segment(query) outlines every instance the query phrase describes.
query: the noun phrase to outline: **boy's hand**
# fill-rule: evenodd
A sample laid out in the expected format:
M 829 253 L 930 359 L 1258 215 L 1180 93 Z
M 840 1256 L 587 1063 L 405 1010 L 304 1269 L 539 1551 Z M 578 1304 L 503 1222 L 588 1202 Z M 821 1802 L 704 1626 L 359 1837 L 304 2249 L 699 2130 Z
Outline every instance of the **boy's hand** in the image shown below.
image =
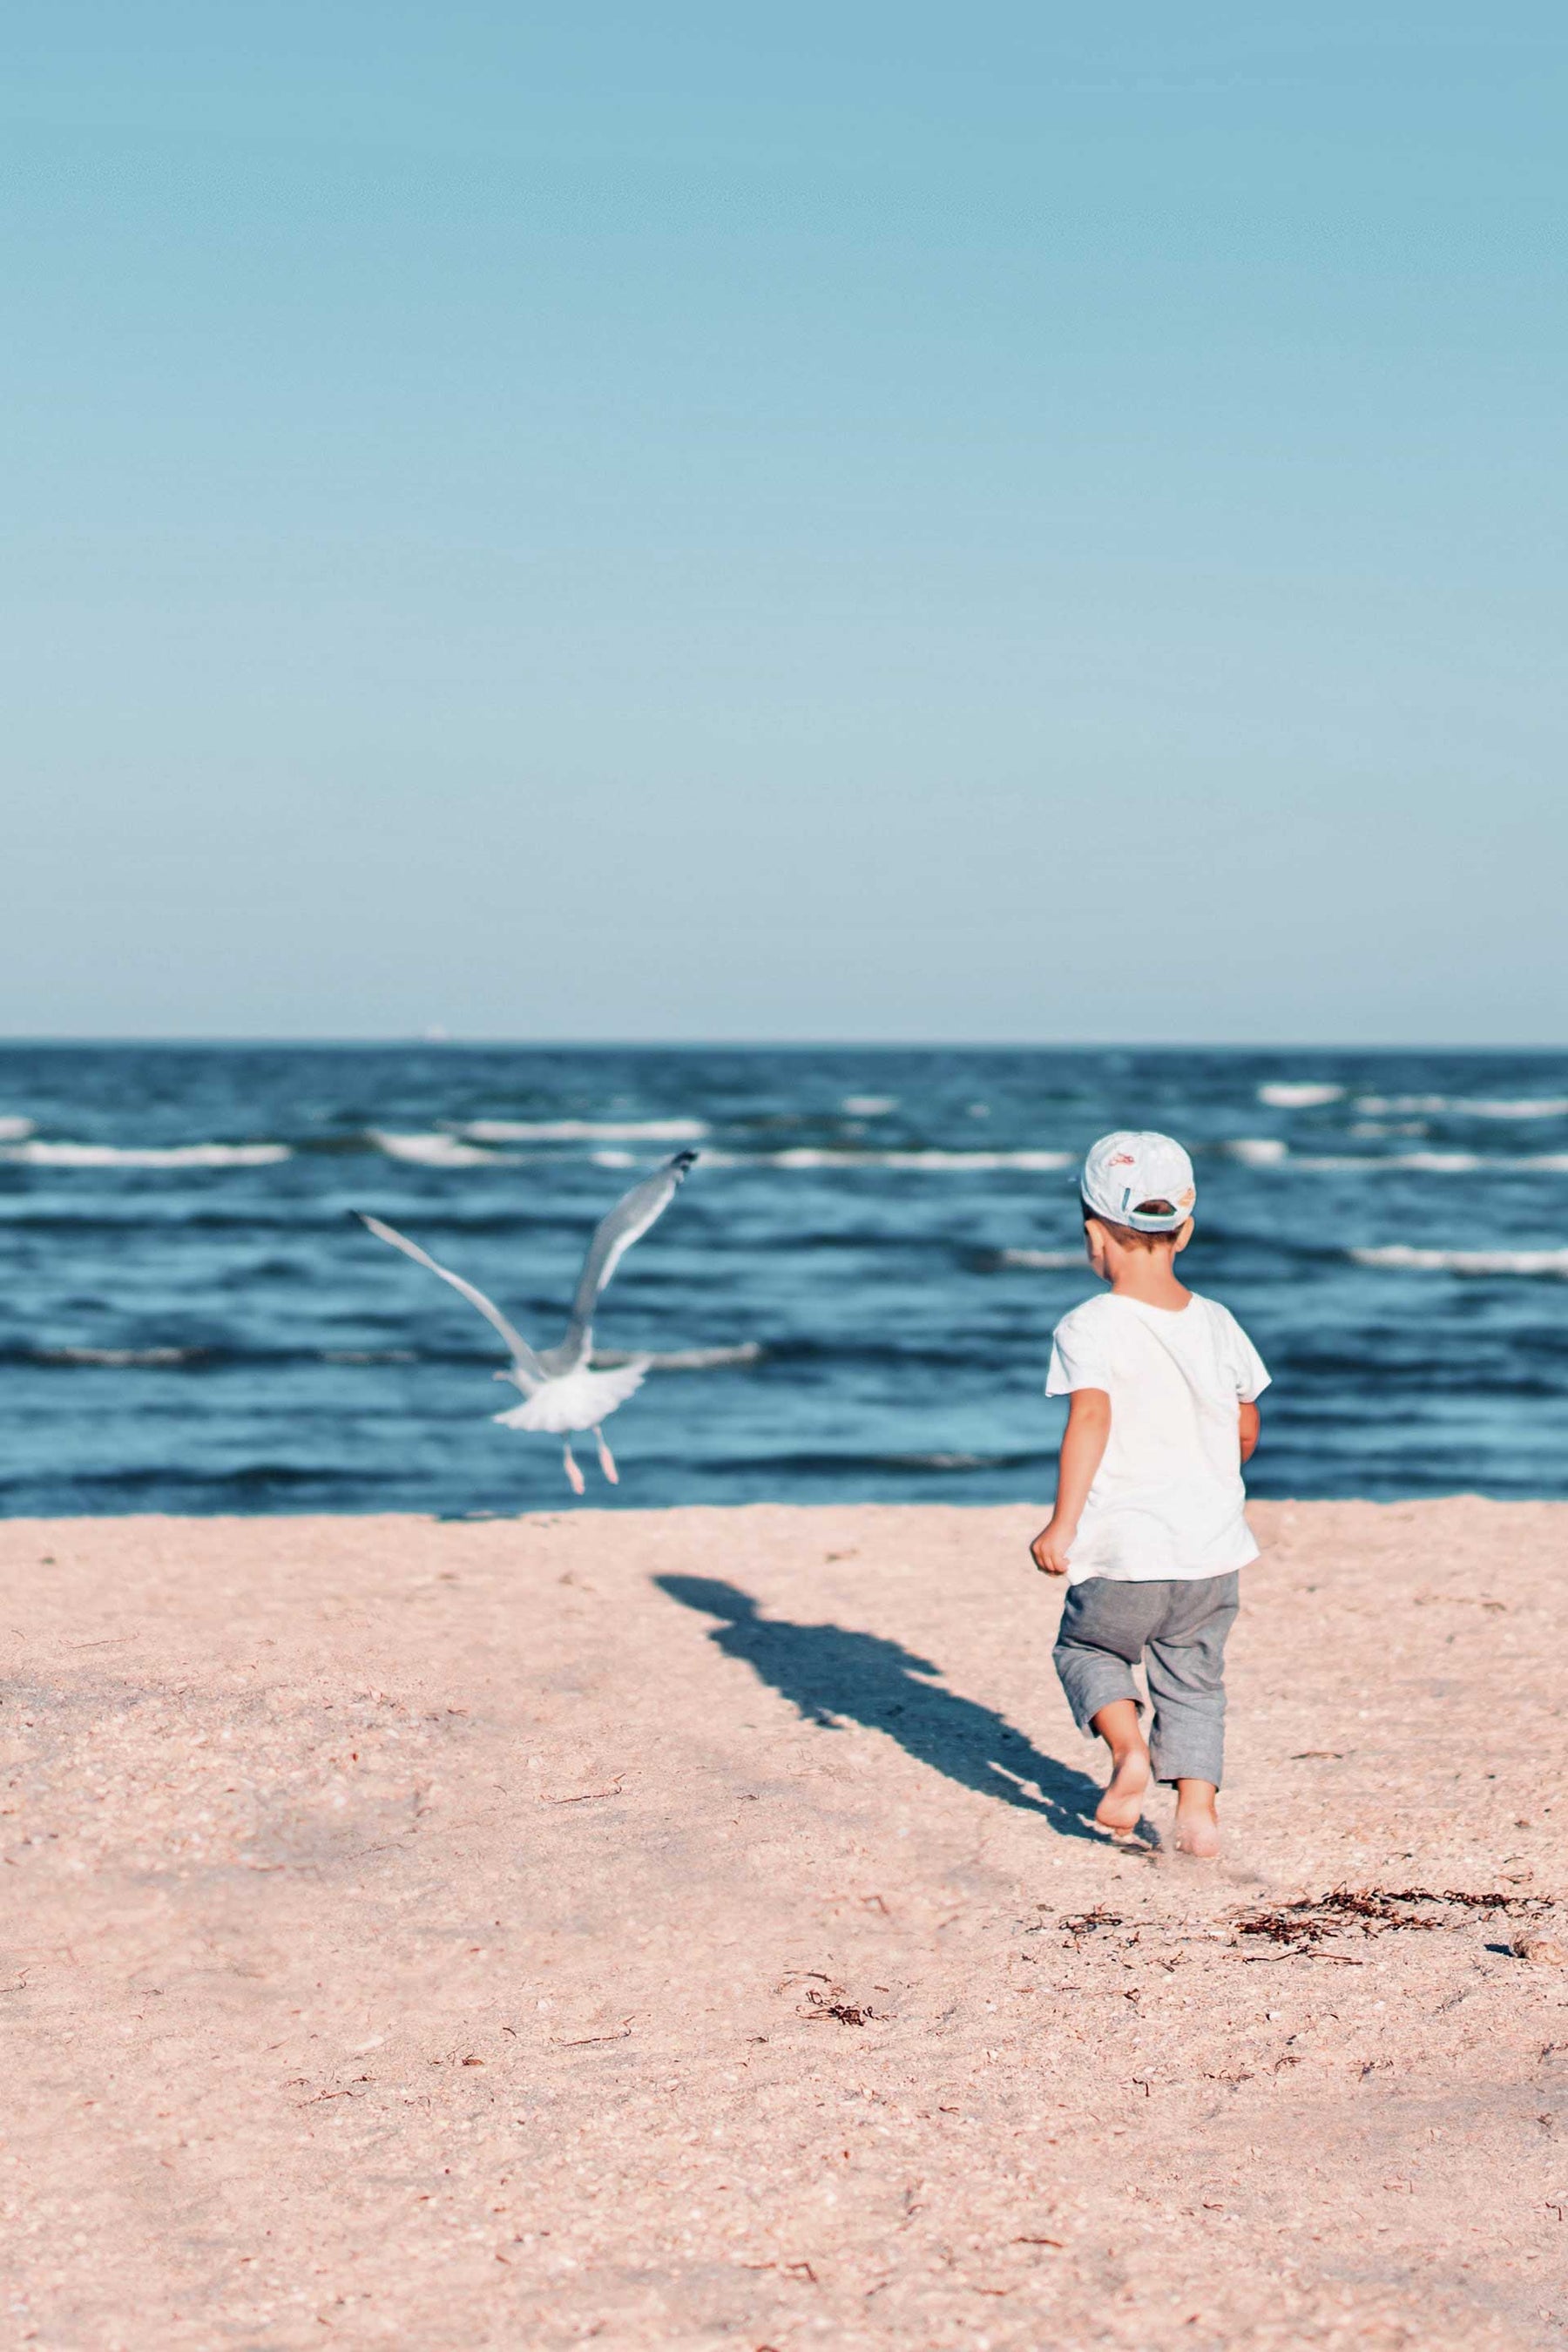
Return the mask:
M 1030 1548 L 1032 1557 L 1038 1570 L 1047 1575 L 1058 1576 L 1068 1573 L 1069 1551 L 1078 1533 L 1076 1527 L 1068 1526 L 1055 1517 L 1033 1541 Z

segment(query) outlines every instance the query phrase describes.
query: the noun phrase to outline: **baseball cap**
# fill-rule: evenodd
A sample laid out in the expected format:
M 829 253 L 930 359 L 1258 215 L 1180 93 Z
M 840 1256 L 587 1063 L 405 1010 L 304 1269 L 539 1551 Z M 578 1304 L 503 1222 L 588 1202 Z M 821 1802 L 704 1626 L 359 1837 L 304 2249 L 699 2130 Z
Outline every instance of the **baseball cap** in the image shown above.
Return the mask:
M 1115 1131 L 1100 1139 L 1089 1150 L 1081 1171 L 1080 1190 L 1085 1205 L 1094 1213 L 1142 1233 L 1164 1233 L 1177 1230 L 1192 1213 L 1195 1201 L 1195 1183 L 1190 1155 L 1174 1139 L 1156 1131 Z M 1170 1213 L 1141 1213 L 1136 1204 L 1152 1200 L 1169 1201 L 1173 1205 Z

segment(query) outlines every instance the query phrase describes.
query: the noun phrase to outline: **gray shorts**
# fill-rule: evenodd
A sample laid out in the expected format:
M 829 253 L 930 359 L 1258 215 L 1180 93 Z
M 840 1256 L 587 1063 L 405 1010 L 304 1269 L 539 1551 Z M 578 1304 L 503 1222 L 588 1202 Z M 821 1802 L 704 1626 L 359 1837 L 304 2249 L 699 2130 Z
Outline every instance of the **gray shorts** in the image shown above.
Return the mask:
M 1239 1573 L 1234 1571 L 1199 1580 L 1131 1581 L 1093 1577 L 1068 1588 L 1053 1659 L 1079 1728 L 1092 1737 L 1092 1717 L 1110 1702 L 1126 1697 L 1142 1705 L 1131 1669 L 1144 1663 L 1152 1717 L 1149 1741 L 1153 1772 L 1161 1782 L 1193 1778 L 1221 1784 L 1226 1699 L 1223 1680 L 1224 1646 L 1239 1605 Z

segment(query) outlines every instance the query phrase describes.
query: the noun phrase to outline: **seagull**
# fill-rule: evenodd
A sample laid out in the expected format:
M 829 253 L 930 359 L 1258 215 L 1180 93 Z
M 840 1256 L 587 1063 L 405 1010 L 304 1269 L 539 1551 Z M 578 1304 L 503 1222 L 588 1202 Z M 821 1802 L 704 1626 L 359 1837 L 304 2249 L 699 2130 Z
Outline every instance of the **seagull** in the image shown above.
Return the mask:
M 563 1469 L 574 1493 L 584 1493 L 584 1479 L 572 1452 L 571 1434 L 587 1430 L 595 1435 L 602 1472 L 610 1483 L 618 1483 L 618 1474 L 600 1423 L 640 1386 L 651 1360 L 644 1357 L 600 1372 L 591 1369 L 592 1318 L 595 1303 L 626 1249 L 650 1228 L 668 1204 L 699 1153 L 684 1150 L 626 1193 L 595 1228 L 584 1262 L 564 1337 L 558 1346 L 535 1352 L 489 1298 L 461 1276 L 440 1265 L 416 1244 L 370 1213 L 353 1212 L 370 1233 L 435 1273 L 466 1297 L 494 1328 L 511 1352 L 512 1363 L 493 1377 L 512 1382 L 522 1393 L 523 1402 L 491 1417 L 501 1425 L 563 1436 Z

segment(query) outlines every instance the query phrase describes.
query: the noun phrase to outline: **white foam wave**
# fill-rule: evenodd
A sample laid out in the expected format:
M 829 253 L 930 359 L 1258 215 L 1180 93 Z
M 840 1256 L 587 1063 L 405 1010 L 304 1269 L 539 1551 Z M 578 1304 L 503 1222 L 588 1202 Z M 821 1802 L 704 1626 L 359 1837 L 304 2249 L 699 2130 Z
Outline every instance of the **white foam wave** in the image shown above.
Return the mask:
M 843 1097 L 841 1107 L 847 1114 L 860 1118 L 872 1118 L 886 1115 L 898 1108 L 898 1098 L 890 1096 L 852 1095 Z
M 1479 1098 L 1434 1095 L 1413 1095 L 1390 1097 L 1370 1096 L 1356 1097 L 1355 1109 L 1369 1116 L 1447 1114 L 1503 1120 L 1568 1117 L 1568 1097 L 1503 1098 Z
M 1415 1271 L 1445 1271 L 1468 1275 L 1547 1276 L 1568 1279 L 1568 1247 L 1542 1250 L 1447 1250 L 1392 1244 L 1384 1246 L 1352 1249 L 1348 1254 L 1354 1262 L 1366 1266 Z
M 1383 1153 L 1296 1153 L 1276 1139 L 1237 1139 L 1218 1147 L 1228 1156 L 1258 1168 L 1287 1166 L 1293 1172 L 1360 1172 L 1375 1176 L 1395 1171 L 1465 1173 L 1484 1170 L 1525 1170 L 1557 1172 L 1568 1171 L 1568 1153 L 1521 1155 L 1489 1155 L 1468 1150 L 1413 1150 Z
M 939 1150 L 880 1150 L 795 1147 L 772 1153 L 710 1155 L 716 1164 L 772 1166 L 783 1169 L 805 1170 L 870 1167 L 915 1171 L 950 1170 L 973 1171 L 1010 1169 L 1042 1171 L 1067 1169 L 1076 1164 L 1075 1156 L 1068 1152 L 1035 1150 L 974 1151 Z
M 12 1163 L 66 1168 L 125 1168 L 164 1169 L 239 1167 L 274 1164 L 291 1158 L 291 1147 L 279 1143 L 233 1144 L 204 1143 L 163 1148 L 121 1147 L 68 1142 L 29 1141 L 0 1147 L 0 1159 Z
M 593 1359 L 595 1368 L 615 1369 L 636 1361 L 657 1370 L 696 1370 L 752 1363 L 761 1360 L 765 1352 L 762 1343 L 751 1341 L 743 1343 L 643 1355 L 595 1350 Z
M 1290 1159 L 1291 1171 L 1306 1172 L 1360 1172 L 1374 1176 L 1394 1171 L 1448 1173 L 1470 1172 L 1483 1168 L 1504 1169 L 1552 1164 L 1523 1159 L 1485 1158 L 1479 1154 L 1462 1152 L 1412 1151 L 1384 1154 L 1300 1155 Z
M 1275 1081 L 1262 1084 L 1257 1088 L 1258 1099 L 1268 1107 L 1289 1109 L 1320 1107 L 1342 1099 L 1345 1090 L 1342 1085 L 1326 1082 L 1292 1081 Z
M 1282 1140 L 1268 1138 L 1250 1139 L 1244 1138 L 1227 1141 L 1222 1147 L 1226 1155 L 1252 1166 L 1272 1166 L 1283 1161 L 1289 1157 L 1289 1147 Z
M 408 1163 L 436 1167 L 460 1167 L 491 1163 L 497 1155 L 447 1133 L 429 1132 L 396 1133 L 373 1128 L 366 1130 L 369 1139 L 388 1157 Z
M 691 1118 L 637 1122 L 561 1120 L 531 1122 L 499 1119 L 482 1119 L 465 1123 L 459 1132 L 476 1143 L 496 1143 L 542 1141 L 591 1141 L 611 1143 L 647 1141 L 690 1142 L 700 1139 L 709 1132 L 707 1123 Z
M 36 1361 L 58 1365 L 121 1368 L 154 1368 L 173 1366 L 200 1358 L 205 1350 L 173 1346 L 141 1349 L 68 1347 L 36 1351 Z
M 24 1117 L 8 1115 L 0 1118 L 0 1142 L 20 1141 L 34 1133 L 35 1121 Z
M 1084 1251 L 1031 1249 L 1019 1247 L 1005 1249 L 998 1253 L 998 1262 L 1003 1265 L 1040 1270 L 1060 1270 L 1082 1268 L 1086 1263 Z

